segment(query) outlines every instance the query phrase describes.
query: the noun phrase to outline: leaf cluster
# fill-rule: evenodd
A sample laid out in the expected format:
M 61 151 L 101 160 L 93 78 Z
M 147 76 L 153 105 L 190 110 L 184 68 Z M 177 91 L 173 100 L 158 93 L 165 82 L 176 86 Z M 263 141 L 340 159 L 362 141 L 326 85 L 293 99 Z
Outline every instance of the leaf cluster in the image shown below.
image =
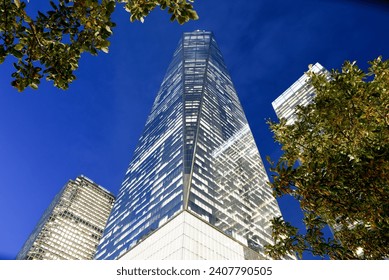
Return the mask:
M 143 21 L 146 16 L 157 6 L 169 11 L 172 21 L 176 20 L 181 24 L 198 17 L 191 4 L 184 0 L 64 0 L 50 1 L 50 9 L 45 12 L 39 11 L 34 19 L 28 15 L 26 9 L 28 2 L 21 0 L 0 0 L 0 16 L 0 65 L 8 56 L 12 56 L 17 60 L 14 64 L 16 71 L 12 74 L 13 80 L 11 84 L 21 92 L 28 86 L 34 89 L 38 88 L 39 83 L 43 77 L 52 81 L 57 88 L 66 89 L 75 78 L 74 72 L 78 67 L 78 63 L 82 53 L 88 52 L 95 56 L 100 51 L 107 52 L 110 44 L 109 38 L 112 34 L 112 29 L 115 25 L 111 18 L 117 3 L 122 3 L 127 11 L 131 14 L 130 19 Z
M 341 71 L 332 70 L 330 80 L 324 75 L 308 72 L 309 82 L 314 87 L 316 95 L 314 102 L 305 107 L 299 107 L 297 113 L 297 121 L 290 125 L 286 125 L 286 119 L 279 123 L 269 122 L 276 141 L 280 143 L 284 153 L 276 163 L 272 163 L 273 179 L 272 187 L 276 196 L 291 195 L 299 201 L 304 214 L 304 222 L 307 229 L 307 233 L 300 233 L 291 225 L 281 220 L 273 220 L 275 245 L 268 247 L 268 253 L 277 258 L 289 252 L 296 251 L 301 255 L 304 250 L 312 251 L 315 255 L 328 256 L 338 259 L 380 259 L 389 257 L 389 61 L 382 61 L 381 56 L 370 63 L 370 67 L 366 74 L 355 63 L 345 62 Z M 323 228 L 328 225 L 333 229 L 334 239 L 324 239 Z
M 190 20 L 195 20 L 199 18 L 191 3 L 193 3 L 193 0 L 130 0 L 119 0 L 118 2 L 125 3 L 125 9 L 131 14 L 130 19 L 132 21 L 139 20 L 143 22 L 144 18 L 155 8 L 158 6 L 163 10 L 167 9 L 168 13 L 171 14 L 170 21 L 176 21 L 182 24 Z

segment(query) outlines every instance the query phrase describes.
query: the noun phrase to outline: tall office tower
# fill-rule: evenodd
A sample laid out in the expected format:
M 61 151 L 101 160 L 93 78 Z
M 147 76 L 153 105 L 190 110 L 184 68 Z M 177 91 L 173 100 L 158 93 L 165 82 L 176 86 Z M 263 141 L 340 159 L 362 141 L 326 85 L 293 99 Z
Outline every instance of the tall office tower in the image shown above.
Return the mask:
M 268 178 L 247 121 L 218 47 L 212 32 L 196 31 L 184 34 L 179 43 L 156 98 L 123 182 L 95 258 L 102 259 L 265 259 L 264 245 L 272 242 L 269 220 L 275 216 L 281 215 L 278 205 L 266 183 Z
M 307 81 L 309 77 L 304 73 L 295 83 L 281 94 L 277 99 L 272 102 L 272 105 L 279 119 L 284 118 L 287 120 L 287 124 L 291 124 L 295 122 L 297 116 L 296 113 L 296 106 L 305 106 L 312 102 L 315 95 L 314 88 Z M 329 80 L 330 74 L 323 66 L 317 63 L 312 66 L 310 70 L 315 73 L 320 74 L 325 74 Z
M 55 197 L 51 204 L 46 210 L 35 228 L 23 246 L 16 259 L 39 260 L 46 260 L 65 259 L 69 260 L 84 259 L 93 259 L 98 244 L 100 240 L 115 199 L 112 194 L 86 177 L 81 175 L 74 180 L 70 180 Z

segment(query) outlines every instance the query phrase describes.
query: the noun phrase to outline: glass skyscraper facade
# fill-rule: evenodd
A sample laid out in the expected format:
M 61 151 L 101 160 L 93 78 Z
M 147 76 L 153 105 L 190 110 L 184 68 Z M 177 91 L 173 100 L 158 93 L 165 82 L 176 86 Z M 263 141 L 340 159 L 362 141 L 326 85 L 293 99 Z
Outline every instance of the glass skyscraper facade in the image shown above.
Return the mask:
M 27 240 L 17 256 L 17 259 L 32 260 L 82 260 L 93 259 L 99 242 L 114 202 L 114 196 L 109 192 L 86 177 L 81 175 L 74 180 L 70 180 L 55 197 L 50 205 L 43 214 L 37 225 Z
M 198 31 L 184 33 L 178 45 L 146 122 L 145 128 L 129 166 L 96 254 L 95 259 L 136 258 L 134 251 L 139 258 L 176 259 L 214 259 L 231 258 L 254 259 L 267 258 L 264 254 L 264 245 L 272 242 L 271 235 L 270 219 L 281 214 L 277 203 L 267 182 L 268 178 L 249 126 L 218 46 L 212 32 Z
M 313 101 L 315 95 L 315 91 L 312 85 L 306 81 L 310 78 L 305 74 L 304 74 L 286 90 L 275 100 L 271 103 L 279 119 L 284 118 L 287 120 L 287 124 L 291 124 L 294 123 L 297 117 L 296 112 L 297 106 L 305 106 L 309 104 Z M 315 63 L 310 69 L 313 73 L 326 75 L 327 78 L 330 79 L 330 73 L 319 63 Z

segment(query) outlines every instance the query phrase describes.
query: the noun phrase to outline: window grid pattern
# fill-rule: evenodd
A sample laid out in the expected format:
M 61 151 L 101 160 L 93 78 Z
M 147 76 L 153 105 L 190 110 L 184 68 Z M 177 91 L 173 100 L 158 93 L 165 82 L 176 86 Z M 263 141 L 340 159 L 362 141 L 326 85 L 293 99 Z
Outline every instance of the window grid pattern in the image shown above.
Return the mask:
M 33 232 L 28 239 L 19 253 L 16 259 L 39 260 L 73 260 L 80 259 L 82 260 L 93 259 L 95 253 L 114 202 L 114 197 L 113 195 L 84 176 L 80 176 L 74 180 L 70 180 L 56 196 L 41 218 Z
M 144 239 L 155 230 L 183 208 L 183 180 L 182 176 L 183 158 L 183 111 L 182 90 L 183 86 L 182 79 L 183 64 L 182 59 L 182 43 L 180 43 L 175 53 L 158 93 L 137 146 L 121 187 L 95 258 L 100 259 L 115 259 Z
M 315 95 L 315 91 L 312 85 L 308 82 L 309 78 L 305 73 L 301 77 L 286 90 L 275 100 L 271 103 L 274 109 L 278 118 L 281 119 L 283 118 L 287 120 L 287 124 L 293 124 L 296 120 L 297 116 L 296 114 L 297 106 L 301 106 L 303 107 L 313 102 Z M 324 74 L 328 80 L 330 78 L 330 74 L 321 64 L 317 63 L 311 67 L 311 72 L 318 74 Z
M 189 44 L 197 49 L 197 52 L 206 53 L 206 66 L 201 74 L 203 86 L 199 107 L 199 116 L 197 120 L 197 132 L 192 163 L 191 177 L 188 204 L 188 209 L 200 216 L 204 220 L 241 243 L 256 251 L 264 258 L 264 245 L 272 242 L 271 236 L 270 219 L 281 214 L 277 203 L 272 195 L 272 191 L 267 184 L 268 178 L 247 121 L 219 49 L 214 38 L 211 33 L 197 34 L 205 43 L 200 50 L 198 45 Z
M 160 88 L 120 190 L 96 255 L 96 259 L 117 259 L 133 248 L 140 248 L 139 244 L 165 223 L 184 211 L 189 211 L 230 238 L 257 252 L 257 256 L 249 255 L 253 258 L 263 258 L 263 246 L 271 241 L 269 219 L 281 215 L 276 201 L 272 196 L 272 191 L 267 185 L 267 176 L 245 116 L 219 49 L 212 33 L 205 31 L 194 31 L 183 35 Z

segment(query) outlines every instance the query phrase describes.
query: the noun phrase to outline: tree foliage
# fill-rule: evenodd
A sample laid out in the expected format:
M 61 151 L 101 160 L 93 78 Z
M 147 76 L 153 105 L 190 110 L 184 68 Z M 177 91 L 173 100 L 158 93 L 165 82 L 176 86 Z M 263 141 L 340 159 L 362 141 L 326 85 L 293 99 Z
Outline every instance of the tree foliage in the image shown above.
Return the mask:
M 130 21 L 139 20 L 143 22 L 144 18 L 157 6 L 171 14 L 171 21 L 177 21 L 181 24 L 198 17 L 191 4 L 192 0 L 64 0 L 50 1 L 50 10 L 43 12 L 39 11 L 35 18 L 27 14 L 28 0 L 0 0 L 0 64 L 4 62 L 7 56 L 14 56 L 17 61 L 14 65 L 16 71 L 12 74 L 13 80 L 11 84 L 21 92 L 28 86 L 36 89 L 42 78 L 53 81 L 55 86 L 65 90 L 75 78 L 74 72 L 78 67 L 78 62 L 82 53 L 88 52 L 95 56 L 99 51 L 108 52 L 109 38 L 115 25 L 111 18 L 111 16 L 119 2 L 130 15 Z
M 267 247 L 267 252 L 274 258 L 279 258 L 288 253 L 297 252 L 300 257 L 304 251 L 311 251 L 314 255 L 327 256 L 333 259 L 380 259 L 389 258 L 389 61 L 382 61 L 381 57 L 371 62 L 367 72 L 362 71 L 355 63 L 345 62 L 341 71 L 332 71 L 329 81 L 325 76 L 308 72 L 309 81 L 315 88 L 316 96 L 313 103 L 305 107 L 299 107 L 297 121 L 288 126 L 283 118 L 279 123 L 269 122 L 276 141 L 282 145 L 283 154 L 277 162 L 272 164 L 273 178 L 272 186 L 276 196 L 290 195 L 299 201 L 304 215 L 303 221 L 306 226 L 306 232 L 301 232 L 291 224 L 279 218 L 273 219 L 273 236 L 276 244 Z M 327 225 L 331 227 L 334 234 L 333 238 L 326 238 L 322 231 Z

